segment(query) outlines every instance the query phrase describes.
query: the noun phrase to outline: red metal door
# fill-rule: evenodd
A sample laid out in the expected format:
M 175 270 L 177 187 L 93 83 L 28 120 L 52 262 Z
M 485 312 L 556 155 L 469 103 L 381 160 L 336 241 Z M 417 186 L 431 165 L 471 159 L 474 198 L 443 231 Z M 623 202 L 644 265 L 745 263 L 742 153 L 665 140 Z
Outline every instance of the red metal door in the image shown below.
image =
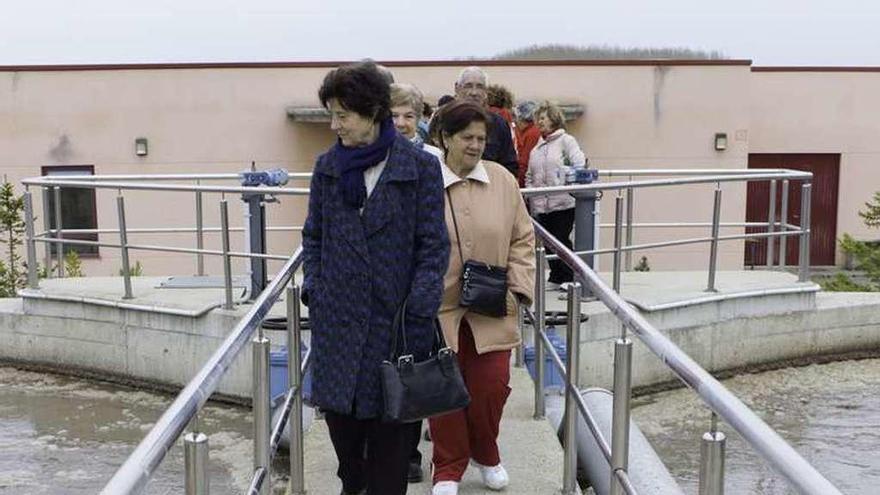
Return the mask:
M 840 154 L 749 154 L 749 169 L 780 168 L 813 172 L 811 203 L 811 231 L 810 264 L 818 266 L 834 265 L 835 259 Z M 769 182 L 749 182 L 747 190 L 747 222 L 767 222 L 770 186 Z M 801 197 L 801 182 L 791 181 L 789 189 L 788 223 L 798 225 L 800 221 Z M 745 265 L 766 265 L 766 240 L 745 242 Z M 798 249 L 799 241 L 797 237 L 789 237 L 787 243 L 786 265 L 794 265 L 798 264 Z M 782 186 L 781 181 L 777 181 L 776 202 L 776 215 L 777 221 L 781 220 L 781 206 Z M 774 251 L 774 264 L 779 262 L 779 242 L 777 238 Z M 763 232 L 765 229 L 749 228 L 746 232 Z

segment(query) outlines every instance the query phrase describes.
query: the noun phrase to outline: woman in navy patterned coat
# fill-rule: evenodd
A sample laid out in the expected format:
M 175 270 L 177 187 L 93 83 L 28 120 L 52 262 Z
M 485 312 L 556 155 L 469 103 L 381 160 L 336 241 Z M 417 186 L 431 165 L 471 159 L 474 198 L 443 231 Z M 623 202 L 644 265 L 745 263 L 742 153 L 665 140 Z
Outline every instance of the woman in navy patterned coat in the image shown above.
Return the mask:
M 313 367 L 312 402 L 324 411 L 339 464 L 338 472 L 343 484 L 343 494 L 405 494 L 410 425 L 383 423 L 379 364 L 390 355 L 392 319 L 403 301 L 407 299 L 406 325 L 408 350 L 419 360 L 429 353 L 433 341 L 434 323 L 441 300 L 443 277 L 448 264 L 449 244 L 444 218 L 443 183 L 438 160 L 397 134 L 389 115 L 389 85 L 371 62 L 340 67 L 327 74 L 319 92 L 321 103 L 331 111 L 331 128 L 338 134 L 338 142 L 318 159 L 312 178 L 308 214 L 303 231 L 304 263 L 304 298 L 309 306 L 312 337 Z

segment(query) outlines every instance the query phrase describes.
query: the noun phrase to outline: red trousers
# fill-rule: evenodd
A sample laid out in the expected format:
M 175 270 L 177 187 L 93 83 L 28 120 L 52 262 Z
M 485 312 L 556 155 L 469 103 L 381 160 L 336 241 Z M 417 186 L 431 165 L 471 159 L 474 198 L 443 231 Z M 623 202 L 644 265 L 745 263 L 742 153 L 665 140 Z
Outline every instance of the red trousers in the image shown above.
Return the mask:
M 462 410 L 429 419 L 431 436 L 433 443 L 433 482 L 448 481 L 460 481 L 471 458 L 484 466 L 494 466 L 500 463 L 497 441 L 503 409 L 510 392 L 510 351 L 500 351 L 477 354 L 471 329 L 467 322 L 462 321 L 459 332 L 459 351 L 457 357 L 463 377 L 471 397 L 470 405 Z

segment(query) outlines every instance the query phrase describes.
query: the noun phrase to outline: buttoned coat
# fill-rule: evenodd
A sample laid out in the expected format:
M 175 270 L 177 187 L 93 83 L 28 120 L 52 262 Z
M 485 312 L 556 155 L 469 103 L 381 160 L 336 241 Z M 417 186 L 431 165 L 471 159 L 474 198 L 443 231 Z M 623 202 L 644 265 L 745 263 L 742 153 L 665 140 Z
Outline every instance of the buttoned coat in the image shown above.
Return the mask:
M 379 366 L 391 353 L 392 321 L 403 300 L 408 297 L 406 324 L 408 350 L 419 358 L 428 355 L 434 338 L 434 322 L 441 301 L 443 278 L 449 260 L 449 244 L 444 215 L 443 183 L 438 160 L 399 135 L 393 143 L 378 182 L 361 211 L 345 203 L 338 187 L 339 176 L 333 149 L 318 158 L 311 181 L 308 215 L 303 229 L 304 275 L 303 289 L 308 298 L 313 362 L 312 402 L 320 408 L 361 418 L 374 418 L 381 415 L 382 405 Z
M 568 171 L 573 167 L 583 167 L 586 162 L 586 157 L 574 137 L 566 133 L 564 129 L 558 129 L 546 137 L 541 137 L 536 146 L 531 150 L 525 180 L 526 187 L 545 187 L 565 185 L 565 178 Z M 575 199 L 568 193 L 558 193 L 534 196 L 530 197 L 531 214 L 535 215 L 575 208 Z
M 516 314 L 520 303 L 530 305 L 534 294 L 536 266 L 534 229 L 515 178 L 497 163 L 484 160 L 480 163 L 485 170 L 487 182 L 473 179 L 456 180 L 447 187 L 446 222 L 452 246 L 452 253 L 444 281 L 444 293 L 439 317 L 446 341 L 453 350 L 458 351 L 460 323 L 464 319 L 470 324 L 477 354 L 513 349 L 520 343 Z M 506 296 L 507 315 L 499 318 L 482 315 L 460 306 L 463 264 L 468 259 L 506 268 L 508 289 Z M 453 173 L 447 168 L 447 174 Z

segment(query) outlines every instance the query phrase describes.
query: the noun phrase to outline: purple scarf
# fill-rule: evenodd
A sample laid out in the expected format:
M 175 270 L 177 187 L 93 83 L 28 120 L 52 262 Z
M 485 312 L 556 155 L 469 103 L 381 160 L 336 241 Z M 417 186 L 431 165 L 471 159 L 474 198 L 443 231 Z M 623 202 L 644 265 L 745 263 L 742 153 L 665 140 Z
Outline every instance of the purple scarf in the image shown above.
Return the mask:
M 345 147 L 339 139 L 334 147 L 336 154 L 336 168 L 340 175 L 339 186 L 346 204 L 358 209 L 362 208 L 367 197 L 363 171 L 376 165 L 385 159 L 396 137 L 397 132 L 390 117 L 389 118 L 381 122 L 379 135 L 376 141 L 364 147 Z

